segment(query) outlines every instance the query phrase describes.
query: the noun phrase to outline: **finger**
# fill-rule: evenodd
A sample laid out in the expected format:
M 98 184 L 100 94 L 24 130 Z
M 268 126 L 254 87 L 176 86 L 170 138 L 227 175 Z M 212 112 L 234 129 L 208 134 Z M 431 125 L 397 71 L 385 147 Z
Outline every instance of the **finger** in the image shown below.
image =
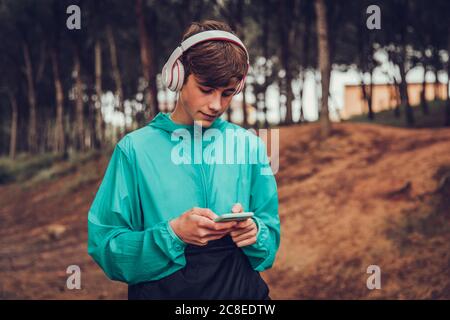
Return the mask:
M 200 228 L 198 234 L 203 237 L 211 235 L 224 235 L 228 233 L 234 229 L 214 230 L 207 228 Z
M 254 227 L 255 226 L 251 225 L 247 227 L 242 229 L 232 229 L 234 230 L 230 232 L 231 237 L 232 236 L 238 236 L 242 234 L 246 233 L 254 229 Z
M 252 238 L 247 239 L 236 243 L 237 246 L 240 247 L 251 245 L 255 243 L 256 243 L 256 237 L 252 237 Z
M 253 220 L 249 218 L 245 219 L 247 220 L 240 221 L 236 224 L 235 228 L 240 229 L 246 228 L 250 226 L 251 225 L 253 225 Z
M 226 234 L 227 233 L 223 233 L 213 234 L 208 233 L 198 238 L 200 239 L 196 242 L 203 246 L 208 244 L 208 242 L 212 240 L 216 240 L 221 238 L 225 236 Z
M 207 208 L 196 208 L 194 211 L 195 214 L 205 217 L 210 218 L 208 219 L 213 220 L 219 216 L 216 214 L 211 210 Z
M 202 228 L 206 228 L 214 230 L 215 228 L 215 222 L 206 217 L 199 215 L 197 215 L 198 221 L 198 227 Z
M 237 224 L 236 221 L 224 222 L 214 222 L 214 221 L 202 216 L 198 216 L 199 219 L 198 226 L 202 228 L 206 228 L 210 230 L 226 232 L 231 231 L 235 226 Z
M 221 234 L 219 235 L 213 235 L 207 236 L 202 239 L 205 241 L 210 241 L 219 239 L 225 236 L 225 234 Z
M 231 213 L 238 213 L 243 212 L 243 208 L 241 204 L 239 203 L 235 203 L 233 206 L 231 211 L 233 212 Z
M 251 231 L 244 233 L 238 236 L 232 237 L 233 241 L 236 243 L 246 239 L 248 239 L 256 236 L 257 232 L 255 230 L 251 230 Z
M 235 221 L 231 221 L 229 222 L 220 222 L 214 223 L 213 229 L 216 230 L 220 230 L 229 231 L 234 228 L 237 224 L 237 222 Z
M 203 246 L 207 244 L 207 241 L 196 240 L 192 239 L 193 240 L 189 240 L 187 243 L 198 246 Z
M 208 243 L 208 241 L 195 241 L 195 242 L 194 244 L 198 246 L 206 246 Z
M 250 223 L 247 222 L 243 224 L 237 224 L 233 229 L 233 231 L 235 231 L 239 233 L 248 231 L 249 230 L 255 228 L 257 228 L 256 224 L 250 222 Z

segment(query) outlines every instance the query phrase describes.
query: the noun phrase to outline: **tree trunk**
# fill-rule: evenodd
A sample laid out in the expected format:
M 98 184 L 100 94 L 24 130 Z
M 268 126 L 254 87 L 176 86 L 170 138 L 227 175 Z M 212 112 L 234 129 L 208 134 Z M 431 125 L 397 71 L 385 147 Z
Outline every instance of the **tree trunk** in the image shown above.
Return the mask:
M 244 1 L 239 1 L 236 3 L 235 12 L 236 14 L 234 15 L 235 19 L 233 19 L 232 23 L 233 27 L 236 32 L 237 36 L 241 39 L 242 42 L 245 42 L 245 34 L 243 31 L 243 7 Z M 244 128 L 247 128 L 249 124 L 248 123 L 248 118 L 246 98 L 246 91 L 247 87 L 244 83 L 244 86 L 242 90 L 242 95 L 243 97 L 242 102 L 243 120 L 242 124 Z
M 147 83 L 147 87 L 144 94 L 145 100 L 148 108 L 146 111 L 147 115 L 147 119 L 154 117 L 159 111 L 157 96 L 156 76 L 153 65 L 154 65 L 152 47 L 147 32 L 144 15 L 144 9 L 142 0 L 136 0 L 136 12 L 139 32 L 140 48 L 140 54 L 144 77 Z
M 24 43 L 23 46 L 23 50 L 25 65 L 25 72 L 27 84 L 27 93 L 28 101 L 30 109 L 29 117 L 28 134 L 28 140 L 27 138 L 28 146 L 28 150 L 33 154 L 38 151 L 37 126 L 37 118 L 35 86 L 31 58 L 28 44 Z
M 53 149 L 54 141 L 54 127 L 52 122 L 50 121 L 39 121 L 41 129 L 40 130 L 41 139 L 40 148 L 40 152 L 43 153 L 54 150 Z M 42 114 L 43 119 L 49 119 L 53 118 L 53 114 L 51 113 L 49 109 L 45 109 L 43 116 Z
M 406 55 L 406 49 L 404 45 L 402 45 L 402 58 L 400 63 L 399 64 L 399 68 L 401 80 L 400 85 L 400 92 L 401 104 L 405 107 L 406 121 L 408 126 L 413 126 L 414 124 L 414 118 L 413 111 L 410 105 L 409 100 L 407 88 L 406 75 L 405 65 Z
M 372 106 L 373 94 L 373 79 L 372 75 L 373 71 L 372 69 L 370 72 L 370 83 L 368 88 L 366 84 L 365 85 L 364 77 L 364 73 L 361 74 L 361 90 L 364 102 L 366 103 L 368 112 L 368 119 L 371 121 L 375 120 L 374 119 L 374 114 Z
M 393 89 L 394 97 L 396 104 L 395 108 L 394 109 L 394 115 L 396 118 L 400 118 L 401 112 L 400 105 L 401 107 L 401 99 L 399 99 L 400 93 L 399 95 L 400 90 L 400 88 L 399 90 L 400 85 L 395 76 L 394 74 L 393 76 L 393 83 L 394 81 Z
M 399 21 L 401 25 L 400 50 L 399 61 L 398 66 L 401 80 L 399 90 L 400 88 L 400 94 L 401 104 L 405 107 L 406 122 L 408 126 L 414 126 L 414 118 L 413 111 L 410 105 L 408 93 L 408 85 L 406 79 L 407 49 L 406 51 L 407 23 L 409 15 L 409 6 L 408 2 L 402 2 L 402 11 L 400 15 Z
M 363 99 L 364 104 L 366 104 L 368 109 L 368 97 L 367 88 L 364 79 L 364 72 L 361 72 L 361 76 L 360 74 L 361 80 L 360 84 L 361 88 L 361 92 Z M 373 119 L 370 119 L 370 115 L 369 114 L 369 119 L 371 120 Z
M 428 103 L 426 99 L 426 72 L 427 74 L 426 66 L 424 66 L 424 70 L 423 77 L 421 94 L 420 99 L 421 102 L 420 103 L 422 110 L 423 114 L 425 115 L 429 114 L 429 108 Z
M 450 60 L 449 63 L 447 65 L 447 91 L 446 109 L 445 116 L 445 126 L 450 126 L 450 96 L 448 93 L 450 89 Z M 450 24 L 448 24 L 447 41 L 448 48 L 448 52 L 450 52 Z
M 23 151 L 28 152 L 28 126 L 29 116 L 24 109 L 29 109 L 28 101 L 24 101 L 22 105 L 22 100 L 18 100 L 18 121 L 17 144 L 17 152 Z M 26 93 L 27 89 L 26 81 L 17 85 L 18 93 L 19 94 L 16 98 L 20 98 L 22 92 Z
M 51 60 L 55 91 L 56 109 L 56 116 L 55 131 L 54 135 L 55 139 L 54 144 L 54 152 L 61 152 L 65 153 L 67 151 L 66 146 L 65 140 L 64 125 L 64 95 L 61 81 L 59 71 L 59 53 L 56 48 L 52 48 L 50 52 L 50 56 Z
M 11 106 L 11 124 L 10 137 L 9 152 L 9 156 L 11 159 L 15 159 L 17 150 L 17 144 L 18 112 L 18 108 L 17 101 L 15 93 L 11 90 L 8 90 L 8 94 Z
M 293 43 L 295 39 L 295 30 L 292 26 L 291 19 L 292 21 L 292 16 L 293 2 L 289 1 L 283 1 L 280 5 L 279 9 L 280 11 L 279 16 L 280 25 L 279 27 L 281 43 L 281 60 L 283 67 L 285 71 L 285 78 L 283 83 L 286 96 L 286 112 L 285 116 L 284 123 L 289 125 L 293 123 L 292 112 L 292 103 L 293 99 L 292 84 L 292 79 L 291 56 L 290 51 Z
M 278 110 L 279 124 L 282 124 L 283 122 L 282 113 L 283 103 L 281 102 L 283 94 L 285 94 L 285 87 L 286 87 L 284 83 L 286 79 L 285 78 L 283 79 L 279 78 L 281 79 L 278 79 L 278 86 L 279 90 L 278 91 L 278 99 L 279 105 Z
M 328 102 L 328 98 L 330 79 L 331 72 L 329 48 L 328 32 L 326 8 L 324 0 L 315 0 L 316 24 L 318 40 L 319 66 L 321 77 L 322 92 L 320 112 L 320 116 L 319 120 L 321 125 L 321 134 L 322 138 L 328 137 L 331 133 L 331 126 L 329 118 Z
M 307 71 L 303 70 L 301 76 L 301 84 L 299 92 L 300 113 L 299 123 L 304 123 L 305 121 L 304 110 L 303 105 L 304 107 L 303 95 L 305 82 L 306 76 L 306 72 Z
M 373 75 L 374 69 L 373 67 L 370 71 L 370 76 L 369 99 L 367 100 L 368 106 L 369 118 L 372 122 L 375 118 L 375 115 L 373 111 L 373 101 L 374 93 L 373 88 L 374 90 Z
M 434 71 L 435 75 L 434 90 L 434 100 L 440 100 L 441 98 L 440 92 L 439 89 L 439 85 L 440 83 L 438 77 L 438 71 L 436 67 Z
M 83 85 L 81 77 L 81 67 L 79 47 L 76 46 L 74 51 L 74 66 L 75 88 L 75 103 L 76 107 L 75 134 L 76 134 L 75 141 L 75 148 L 80 151 L 85 151 L 84 127 L 83 92 Z
M 263 23 L 262 45 L 263 51 L 263 55 L 267 62 L 269 58 L 269 25 L 271 12 L 270 11 L 269 2 L 266 1 L 264 2 Z M 264 117 L 263 126 L 268 129 L 269 125 L 268 121 L 267 92 L 268 84 L 266 64 L 264 64 L 263 69 L 264 73 L 263 94 L 263 108 L 262 112 Z
M 292 106 L 293 99 L 292 82 L 292 73 L 289 71 L 287 71 L 286 74 L 286 112 L 285 123 L 289 125 L 293 123 Z
M 299 122 L 305 122 L 304 109 L 304 102 L 303 100 L 305 83 L 307 74 L 307 69 L 309 65 L 309 51 L 311 28 L 312 27 L 311 22 L 311 17 L 307 12 L 305 15 L 305 29 L 302 38 L 303 52 L 301 60 L 303 69 L 301 72 L 301 86 L 299 91 L 300 115 Z
M 101 148 L 105 139 L 104 124 L 102 113 L 102 109 L 101 98 L 103 93 L 102 90 L 102 55 L 101 44 L 98 38 L 95 45 L 95 89 L 96 97 L 94 105 L 95 115 L 95 128 L 93 131 L 95 132 L 94 137 L 95 135 L 94 144 L 94 148 L 99 149 Z M 121 85 L 118 87 L 118 82 L 116 82 L 116 87 L 119 103 L 121 103 L 122 92 Z M 120 74 L 119 75 L 119 83 L 121 83 Z M 113 67 L 114 70 L 114 64 Z
M 124 113 L 123 100 L 123 89 L 121 75 L 118 63 L 116 44 L 114 35 L 112 29 L 111 25 L 108 24 L 106 28 L 106 35 L 109 47 L 110 55 L 112 70 L 112 78 L 114 79 L 116 90 L 116 98 L 118 99 L 118 103 L 117 107 L 120 112 Z M 102 49 L 97 49 L 100 50 Z
M 447 94 L 446 106 L 445 119 L 445 126 L 450 126 L 450 95 Z M 447 90 L 450 90 L 450 67 L 449 65 L 448 70 Z
M 89 99 L 88 106 L 88 126 L 87 131 L 89 144 L 86 146 L 90 149 L 98 149 L 98 141 L 96 129 L 96 119 L 97 115 L 96 104 L 96 100 L 92 99 Z

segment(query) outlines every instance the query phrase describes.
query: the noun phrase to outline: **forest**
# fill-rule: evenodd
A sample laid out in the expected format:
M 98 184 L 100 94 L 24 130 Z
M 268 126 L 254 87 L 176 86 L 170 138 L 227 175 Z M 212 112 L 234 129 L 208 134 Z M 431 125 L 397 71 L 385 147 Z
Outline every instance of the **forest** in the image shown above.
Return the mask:
M 250 74 L 243 93 L 237 98 L 242 114 L 241 125 L 245 127 L 262 127 L 305 123 L 303 90 L 306 74 L 311 73 L 316 78 L 318 107 L 317 114 L 325 137 L 330 134 L 329 99 L 330 76 L 333 70 L 356 70 L 360 76 L 362 95 L 366 101 L 368 118 L 373 120 L 371 92 L 372 75 L 380 65 L 376 52 L 384 52 L 392 67 L 387 71 L 390 82 L 397 88 L 394 93 L 398 105 L 392 112 L 408 126 L 414 127 L 415 119 L 407 92 L 406 76 L 411 69 L 420 65 L 426 74 L 434 74 L 436 84 L 440 81 L 437 74 L 449 74 L 450 22 L 448 16 L 450 4 L 444 0 L 429 2 L 421 0 L 376 1 L 374 10 L 370 1 L 353 1 L 350 5 L 343 1 L 310 1 L 200 0 L 136 1 L 130 2 L 106 0 L 93 1 L 41 0 L 1 0 L 0 5 L 0 67 L 2 71 L 0 78 L 0 154 L 14 159 L 18 153 L 33 154 L 50 152 L 64 156 L 73 151 L 97 150 L 112 144 L 126 133 L 148 123 L 159 111 L 168 112 L 174 108 L 175 99 L 161 84 L 161 69 L 168 56 L 179 43 L 181 35 L 191 22 L 206 19 L 217 19 L 228 23 L 249 48 L 251 65 Z M 72 13 L 68 8 L 74 5 L 80 10 L 80 29 L 69 29 L 67 25 Z M 275 89 L 280 98 L 274 103 L 267 100 L 267 92 L 270 87 Z M 450 125 L 450 103 L 447 98 L 444 123 Z M 257 116 L 255 121 L 248 121 L 249 101 Z M 279 113 L 278 122 L 274 124 L 268 115 L 269 109 Z M 425 115 L 429 109 L 424 93 L 420 105 Z M 107 114 L 112 112 L 122 121 L 106 121 Z M 379 28 L 369 28 L 376 18 L 378 13 Z M 231 119 L 231 107 L 225 116 Z

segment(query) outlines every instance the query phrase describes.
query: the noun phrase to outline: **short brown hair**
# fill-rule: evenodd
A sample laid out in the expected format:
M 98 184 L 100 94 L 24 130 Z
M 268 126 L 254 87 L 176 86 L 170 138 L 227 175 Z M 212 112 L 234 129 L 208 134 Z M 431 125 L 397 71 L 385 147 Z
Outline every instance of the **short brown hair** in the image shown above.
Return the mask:
M 240 46 L 230 42 L 224 41 L 207 41 L 198 44 L 188 49 L 183 55 L 181 59 L 185 69 L 185 76 L 184 80 L 186 84 L 188 75 L 193 74 L 199 80 L 201 84 L 213 88 L 224 87 L 228 85 L 232 79 L 241 80 L 247 71 L 247 56 L 244 50 Z M 188 27 L 183 36 L 183 41 L 193 35 L 208 30 L 220 30 L 234 33 L 228 24 L 213 20 L 206 20 L 202 22 L 194 22 Z

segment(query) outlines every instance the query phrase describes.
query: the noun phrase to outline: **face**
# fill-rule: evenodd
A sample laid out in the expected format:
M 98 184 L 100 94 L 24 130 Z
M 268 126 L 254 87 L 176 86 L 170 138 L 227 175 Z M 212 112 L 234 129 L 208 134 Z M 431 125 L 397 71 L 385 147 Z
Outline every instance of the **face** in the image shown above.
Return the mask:
M 200 84 L 200 83 L 195 76 L 191 74 L 188 76 L 187 81 L 183 86 L 180 93 L 179 102 L 181 110 L 179 110 L 178 115 L 179 119 L 186 123 L 192 124 L 194 121 L 204 127 L 208 128 L 213 123 L 215 119 L 223 114 L 230 105 L 234 92 L 238 83 L 237 81 L 231 81 L 227 87 L 214 88 Z

